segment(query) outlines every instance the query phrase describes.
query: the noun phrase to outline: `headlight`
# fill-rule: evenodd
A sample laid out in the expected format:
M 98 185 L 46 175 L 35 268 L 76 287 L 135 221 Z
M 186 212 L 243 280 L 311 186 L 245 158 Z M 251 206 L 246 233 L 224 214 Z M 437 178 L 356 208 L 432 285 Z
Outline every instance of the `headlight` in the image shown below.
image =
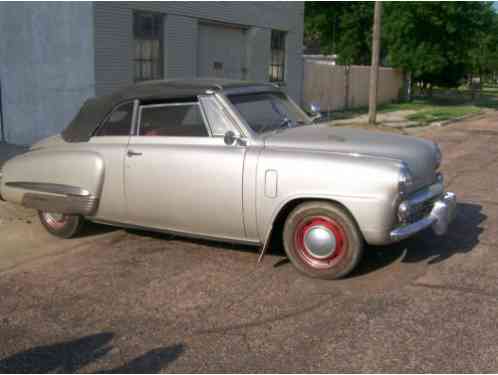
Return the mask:
M 440 167 L 442 160 L 442 154 L 440 148 L 438 144 L 435 144 L 435 162 L 436 164 L 435 169 L 437 169 Z
M 400 223 L 409 223 L 412 212 L 412 208 L 409 202 L 410 201 L 404 201 L 399 205 L 398 210 L 398 219 Z
M 413 178 L 408 166 L 405 162 L 402 162 L 401 164 L 399 177 L 398 184 L 400 194 L 402 195 L 406 194 L 409 189 L 413 184 Z

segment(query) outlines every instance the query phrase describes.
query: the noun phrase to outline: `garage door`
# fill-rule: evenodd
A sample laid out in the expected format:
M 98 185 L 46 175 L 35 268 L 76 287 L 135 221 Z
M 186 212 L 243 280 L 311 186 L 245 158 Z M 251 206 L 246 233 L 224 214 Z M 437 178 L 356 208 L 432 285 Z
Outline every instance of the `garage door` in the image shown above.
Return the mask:
M 240 28 L 222 25 L 201 23 L 199 24 L 198 43 L 197 70 L 199 77 L 220 77 L 234 79 L 245 79 L 246 75 L 245 58 L 246 37 L 245 30 Z

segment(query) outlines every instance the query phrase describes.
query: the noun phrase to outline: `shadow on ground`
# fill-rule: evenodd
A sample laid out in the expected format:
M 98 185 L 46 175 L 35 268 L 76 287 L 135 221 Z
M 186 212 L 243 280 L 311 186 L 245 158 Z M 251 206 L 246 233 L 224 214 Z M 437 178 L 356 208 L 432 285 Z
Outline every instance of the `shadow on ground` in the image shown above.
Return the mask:
M 415 263 L 426 262 L 429 264 L 435 264 L 446 260 L 456 254 L 468 253 L 474 249 L 479 243 L 479 237 L 483 230 L 481 224 L 486 220 L 487 216 L 482 213 L 482 206 L 477 204 L 465 203 L 458 203 L 457 208 L 457 215 L 454 221 L 450 226 L 447 234 L 443 236 L 438 236 L 433 233 L 432 229 L 428 229 L 418 234 L 413 237 L 396 244 L 381 247 L 367 246 L 363 260 L 357 269 L 350 277 L 358 276 L 373 272 L 387 266 L 400 258 L 402 263 Z
M 400 259 L 404 263 L 417 263 L 427 261 L 428 264 L 434 264 L 445 260 L 458 253 L 465 253 L 471 251 L 479 242 L 479 236 L 484 229 L 479 225 L 487 218 L 482 212 L 482 205 L 468 203 L 457 203 L 457 215 L 454 222 L 450 225 L 449 232 L 443 236 L 436 236 L 430 228 L 402 242 L 386 246 L 369 246 L 365 248 L 364 258 L 355 271 L 349 276 L 350 278 L 360 276 L 380 270 Z M 171 240 L 188 242 L 209 247 L 214 251 L 232 251 L 254 253 L 256 261 L 260 248 L 258 247 L 200 239 L 192 239 L 161 233 L 128 229 L 131 234 L 167 241 Z M 288 265 L 290 263 L 279 240 L 272 242 L 266 254 L 281 258 L 274 262 L 273 267 L 277 268 Z M 94 224 L 94 228 L 89 230 L 97 231 L 114 230 L 114 228 Z
M 99 333 L 74 340 L 43 346 L 39 346 L 13 355 L 4 359 L 0 359 L 0 373 L 73 373 L 107 355 L 114 348 L 110 344 L 114 336 L 114 333 Z M 98 371 L 102 373 L 158 373 L 166 366 L 177 359 L 185 349 L 183 344 L 179 344 L 152 350 L 118 367 Z

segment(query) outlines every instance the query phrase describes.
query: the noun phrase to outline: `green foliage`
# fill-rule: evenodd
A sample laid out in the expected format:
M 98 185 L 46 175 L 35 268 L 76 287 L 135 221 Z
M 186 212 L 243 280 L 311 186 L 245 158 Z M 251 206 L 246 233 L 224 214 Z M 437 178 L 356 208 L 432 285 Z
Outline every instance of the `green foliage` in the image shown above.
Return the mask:
M 323 53 L 333 54 L 337 53 L 339 56 L 339 62 L 346 65 L 353 64 L 365 65 L 370 63 L 373 14 L 373 3 L 369 2 L 355 2 L 351 3 L 343 2 L 307 2 L 305 10 L 305 40 L 319 39 L 321 48 Z
M 445 87 L 456 87 L 465 76 L 473 72 L 486 73 L 498 71 L 498 17 L 494 11 L 492 3 L 480 2 L 385 2 L 382 21 L 382 62 L 386 65 L 400 68 L 412 74 L 414 81 Z M 373 3 L 360 2 L 350 3 L 319 3 L 307 2 L 306 6 L 305 19 L 305 40 L 318 39 L 325 53 L 335 53 L 339 55 L 339 62 L 347 64 L 369 64 L 371 53 L 371 34 L 373 18 Z

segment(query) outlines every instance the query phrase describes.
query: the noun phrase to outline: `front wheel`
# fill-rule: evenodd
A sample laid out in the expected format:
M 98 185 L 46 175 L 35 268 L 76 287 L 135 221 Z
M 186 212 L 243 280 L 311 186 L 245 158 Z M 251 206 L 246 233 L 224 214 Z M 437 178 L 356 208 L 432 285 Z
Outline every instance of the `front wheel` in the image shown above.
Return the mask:
M 78 215 L 70 215 L 66 214 L 45 212 L 39 211 L 38 214 L 42 225 L 46 228 L 48 232 L 58 237 L 65 238 L 69 238 L 73 237 L 78 234 L 81 230 L 83 225 L 84 220 L 82 216 Z
M 328 279 L 337 279 L 345 276 L 351 272 L 359 262 L 363 253 L 363 238 L 355 222 L 345 210 L 338 206 L 327 202 L 316 201 L 301 204 L 292 211 L 285 222 L 283 237 L 285 250 L 290 260 L 298 270 L 310 277 Z

